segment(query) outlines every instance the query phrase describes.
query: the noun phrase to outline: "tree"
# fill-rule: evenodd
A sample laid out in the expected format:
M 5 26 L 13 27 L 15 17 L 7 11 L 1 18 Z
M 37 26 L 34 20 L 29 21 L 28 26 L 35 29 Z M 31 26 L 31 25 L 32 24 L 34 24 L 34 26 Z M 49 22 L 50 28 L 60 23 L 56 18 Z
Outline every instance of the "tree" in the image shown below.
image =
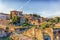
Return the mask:
M 60 17 L 55 17 L 55 20 L 57 23 L 60 22 Z
M 22 25 L 23 27 L 27 27 L 31 25 L 27 23 L 23 23 Z
M 41 29 L 45 29 L 47 25 L 47 22 L 43 22 L 41 25 Z
M 25 19 L 25 23 L 28 23 L 28 19 L 26 17 Z
M 12 17 L 12 23 L 15 24 L 20 23 L 20 17 L 15 15 L 15 16 Z
M 2 40 L 13 40 L 9 37 L 3 37 Z
M 54 23 L 56 21 L 54 20 L 51 18 L 51 20 L 50 18 L 48 22 L 50 22 Z
M 32 15 L 35 17 L 39 17 L 40 19 L 40 15 L 34 14 Z
M 49 28 L 50 27 L 52 23 L 50 22 L 43 22 L 41 25 L 41 29 Z

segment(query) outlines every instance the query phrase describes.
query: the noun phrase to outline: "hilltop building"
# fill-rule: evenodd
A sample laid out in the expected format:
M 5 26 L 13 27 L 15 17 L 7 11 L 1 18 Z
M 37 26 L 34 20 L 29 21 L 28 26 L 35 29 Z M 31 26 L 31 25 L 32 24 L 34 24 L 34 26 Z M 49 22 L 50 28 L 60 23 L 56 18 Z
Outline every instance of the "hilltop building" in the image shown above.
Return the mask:
M 9 20 L 10 18 L 9 14 L 1 13 L 0 14 L 0 19 L 2 19 Z
M 10 14 L 11 18 L 15 15 L 17 16 L 21 16 L 22 15 L 22 11 L 18 11 L 14 10 L 9 12 L 11 13 Z
M 11 18 L 15 16 L 15 15 L 20 17 L 20 24 L 23 24 L 25 22 L 25 18 L 23 14 L 22 13 L 24 12 L 20 11 L 18 11 L 14 10 L 10 12 L 10 16 L 12 17 L 9 18 L 13 19 Z

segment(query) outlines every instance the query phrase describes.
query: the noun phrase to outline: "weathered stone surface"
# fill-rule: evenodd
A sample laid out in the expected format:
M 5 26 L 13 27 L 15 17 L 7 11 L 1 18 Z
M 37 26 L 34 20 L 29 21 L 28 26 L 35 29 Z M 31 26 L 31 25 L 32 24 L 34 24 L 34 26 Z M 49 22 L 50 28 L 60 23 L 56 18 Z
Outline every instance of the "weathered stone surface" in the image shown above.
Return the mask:
M 36 34 L 36 38 L 39 40 L 43 40 L 43 35 L 42 30 L 37 29 L 35 30 Z
M 51 28 L 47 28 L 43 31 L 47 33 L 48 33 L 48 34 L 51 38 L 51 40 L 53 40 L 53 29 Z
M 48 34 L 50 36 L 51 40 L 53 40 L 53 29 L 51 28 L 47 28 L 43 30 L 33 28 L 29 29 L 29 30 L 24 32 L 23 34 L 33 38 L 34 37 L 35 37 L 39 40 L 44 40 L 43 37 L 43 32 L 44 32 Z

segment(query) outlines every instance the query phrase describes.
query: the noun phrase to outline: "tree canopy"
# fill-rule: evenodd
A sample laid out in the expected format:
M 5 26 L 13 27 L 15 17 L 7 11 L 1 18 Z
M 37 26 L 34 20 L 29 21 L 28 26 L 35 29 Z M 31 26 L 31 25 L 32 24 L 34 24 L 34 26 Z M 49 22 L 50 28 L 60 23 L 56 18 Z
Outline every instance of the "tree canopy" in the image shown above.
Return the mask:
M 20 17 L 15 15 L 14 17 L 13 15 L 12 22 L 14 24 L 20 23 Z
M 41 25 L 41 29 L 49 28 L 50 27 L 52 23 L 50 22 L 43 22 Z

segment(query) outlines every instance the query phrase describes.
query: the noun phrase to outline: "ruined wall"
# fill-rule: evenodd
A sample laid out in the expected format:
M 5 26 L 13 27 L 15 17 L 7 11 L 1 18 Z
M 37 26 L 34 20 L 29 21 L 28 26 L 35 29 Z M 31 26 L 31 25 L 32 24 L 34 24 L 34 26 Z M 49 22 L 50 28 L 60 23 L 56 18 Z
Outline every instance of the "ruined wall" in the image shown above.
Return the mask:
M 48 33 L 48 34 L 51 38 L 51 40 L 53 40 L 53 29 L 51 28 L 47 28 L 43 30 L 45 31 L 43 32 L 47 33 Z
M 23 35 L 29 36 L 29 37 L 33 38 L 35 33 L 34 32 L 35 28 L 33 26 L 32 28 L 24 32 Z
M 49 37 L 50 35 L 51 40 L 53 40 L 53 29 L 51 28 L 47 28 L 43 30 L 33 28 L 29 29 L 29 30 L 24 32 L 23 34 L 33 38 L 34 37 L 35 37 L 39 40 L 44 40 L 43 37 L 43 32 L 48 33 Z
M 23 34 L 30 37 L 34 38 L 35 37 L 39 40 L 43 40 L 43 35 L 41 30 L 40 29 L 36 29 L 33 27 L 27 31 L 26 30 Z

